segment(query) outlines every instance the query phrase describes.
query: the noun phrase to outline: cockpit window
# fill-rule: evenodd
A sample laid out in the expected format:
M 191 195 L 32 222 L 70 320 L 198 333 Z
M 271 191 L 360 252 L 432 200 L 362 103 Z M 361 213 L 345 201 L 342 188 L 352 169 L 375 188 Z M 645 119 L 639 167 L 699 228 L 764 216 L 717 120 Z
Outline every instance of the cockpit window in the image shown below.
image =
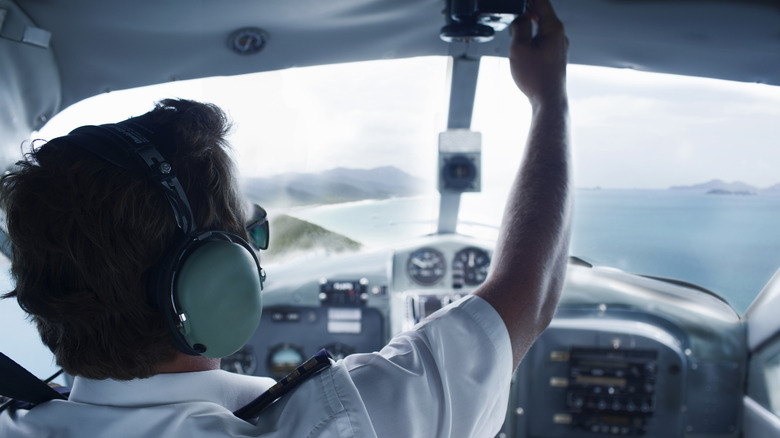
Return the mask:
M 704 287 L 725 298 L 739 313 L 743 312 L 780 264 L 780 235 L 774 227 L 780 212 L 780 174 L 774 167 L 780 160 L 780 124 L 780 89 L 776 87 L 571 65 L 569 73 L 573 136 L 575 202 L 571 254 L 597 265 L 615 267 L 629 272 L 678 279 Z M 213 102 L 225 108 L 236 123 L 232 139 L 238 156 L 246 194 L 269 211 L 271 222 L 271 249 L 263 255 L 266 263 L 280 263 L 292 257 L 342 253 L 372 247 L 387 247 L 405 239 L 436 232 L 439 199 L 436 190 L 437 136 L 447 125 L 447 58 L 415 58 L 295 69 L 244 76 L 191 81 L 106 94 L 75 105 L 47 125 L 38 136 L 49 139 L 81 124 L 110 122 L 146 111 L 155 100 L 165 97 L 184 97 Z M 530 108 L 511 82 L 506 60 L 486 58 L 482 60 L 472 127 L 482 133 L 482 191 L 462 197 L 458 232 L 495 239 L 507 191 L 523 150 Z
M 780 175 L 775 164 L 780 162 L 780 148 L 776 147 L 780 132 L 780 87 L 574 65 L 569 67 L 569 88 L 572 123 L 575 196 L 571 253 L 595 265 L 615 267 L 633 273 L 678 279 L 704 287 L 724 298 L 742 314 L 780 265 L 780 237 L 774 219 L 780 212 Z M 483 59 L 472 128 L 483 133 L 483 191 L 478 195 L 465 195 L 461 212 L 461 224 L 483 223 L 500 217 L 498 213 L 519 158 L 530 112 L 512 85 L 507 60 Z

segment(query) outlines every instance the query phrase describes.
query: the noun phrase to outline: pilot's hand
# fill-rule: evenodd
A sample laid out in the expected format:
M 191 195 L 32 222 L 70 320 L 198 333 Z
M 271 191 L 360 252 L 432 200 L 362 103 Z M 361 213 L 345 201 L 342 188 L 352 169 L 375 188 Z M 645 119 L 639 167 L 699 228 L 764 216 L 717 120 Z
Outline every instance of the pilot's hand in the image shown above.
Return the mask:
M 533 105 L 545 102 L 556 103 L 566 99 L 566 67 L 569 42 L 565 34 L 563 25 L 556 15 L 549 0 L 528 0 L 528 8 L 526 14 L 515 19 L 510 28 L 512 39 L 509 57 L 513 79 L 522 92 L 527 96 Z M 532 32 L 533 21 L 538 25 L 536 35 Z

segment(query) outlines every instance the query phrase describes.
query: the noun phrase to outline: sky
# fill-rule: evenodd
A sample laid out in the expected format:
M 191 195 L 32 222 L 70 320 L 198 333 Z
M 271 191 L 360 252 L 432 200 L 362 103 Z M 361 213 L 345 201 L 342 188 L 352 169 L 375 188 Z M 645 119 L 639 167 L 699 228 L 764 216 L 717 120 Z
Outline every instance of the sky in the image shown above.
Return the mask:
M 314 172 L 337 167 L 371 167 L 392 165 L 432 181 L 435 174 L 438 133 L 447 125 L 447 58 L 416 58 L 303 68 L 243 76 L 179 82 L 101 95 L 71 106 L 46 125 L 36 137 L 50 139 L 83 124 L 109 123 L 147 111 L 158 98 L 181 97 L 212 102 L 225 108 L 235 123 L 231 141 L 237 152 L 243 177 L 265 177 L 286 172 Z M 675 185 L 691 185 L 711 180 L 740 181 L 762 188 L 780 183 L 780 146 L 780 87 L 583 66 L 569 66 L 569 91 L 571 103 L 575 186 L 611 188 L 665 188 Z M 520 159 L 531 111 L 524 97 L 513 85 L 505 59 L 484 59 L 482 65 L 472 128 L 483 133 L 483 188 L 506 186 Z

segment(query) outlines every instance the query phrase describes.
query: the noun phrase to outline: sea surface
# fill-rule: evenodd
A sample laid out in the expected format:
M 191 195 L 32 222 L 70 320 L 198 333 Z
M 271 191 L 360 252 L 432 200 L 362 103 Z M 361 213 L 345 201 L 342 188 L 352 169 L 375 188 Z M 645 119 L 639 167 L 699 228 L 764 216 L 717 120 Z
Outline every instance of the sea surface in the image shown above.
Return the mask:
M 780 196 L 762 195 L 714 195 L 668 190 L 636 190 L 580 189 L 575 192 L 570 253 L 595 265 L 613 267 L 632 273 L 665 277 L 689 282 L 713 291 L 731 304 L 741 315 L 780 267 Z M 292 214 L 371 246 L 390 245 L 413 237 L 435 232 L 439 200 L 421 197 L 298 208 Z M 461 219 L 467 224 L 458 228 L 459 232 L 495 240 L 505 198 L 498 196 L 466 195 L 461 204 Z
M 605 190 L 576 190 L 572 222 L 573 232 L 570 253 L 596 265 L 613 267 L 629 272 L 683 280 L 711 290 L 728 301 L 739 313 L 743 313 L 780 266 L 780 196 L 712 195 L 664 190 Z M 415 197 L 296 208 L 288 213 L 355 239 L 369 247 L 388 246 L 435 231 L 438 203 L 435 197 Z M 36 331 L 13 300 L 0 300 L 0 350 L 16 360 L 40 377 L 46 377 L 56 371 L 51 356 L 38 339 Z M 461 208 L 462 225 L 459 232 L 495 240 L 504 197 L 484 195 L 464 195 Z M 8 260 L 0 260 L 0 291 L 5 292 L 12 288 L 8 274 Z
M 665 190 L 644 191 L 597 190 L 587 191 L 579 190 L 574 218 L 571 254 L 579 256 L 597 265 L 613 266 L 628 272 L 679 279 L 707 288 L 724 298 L 742 315 L 780 266 L 780 196 L 760 195 L 713 195 Z

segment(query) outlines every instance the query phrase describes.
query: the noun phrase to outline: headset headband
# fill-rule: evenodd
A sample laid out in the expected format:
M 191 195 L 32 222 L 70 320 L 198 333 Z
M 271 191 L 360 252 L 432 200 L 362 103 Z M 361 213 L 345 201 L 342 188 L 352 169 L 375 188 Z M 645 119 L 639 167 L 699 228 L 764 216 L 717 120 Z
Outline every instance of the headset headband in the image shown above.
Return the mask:
M 119 167 L 129 171 L 144 170 L 148 178 L 160 187 L 174 212 L 178 227 L 186 234 L 190 234 L 194 229 L 194 216 L 186 195 L 171 165 L 159 151 L 165 149 L 170 157 L 176 152 L 172 138 L 163 138 L 147 127 L 143 115 L 119 123 L 80 127 L 69 133 L 69 139 L 81 147 Z M 119 147 L 112 147 L 111 143 L 120 143 Z

